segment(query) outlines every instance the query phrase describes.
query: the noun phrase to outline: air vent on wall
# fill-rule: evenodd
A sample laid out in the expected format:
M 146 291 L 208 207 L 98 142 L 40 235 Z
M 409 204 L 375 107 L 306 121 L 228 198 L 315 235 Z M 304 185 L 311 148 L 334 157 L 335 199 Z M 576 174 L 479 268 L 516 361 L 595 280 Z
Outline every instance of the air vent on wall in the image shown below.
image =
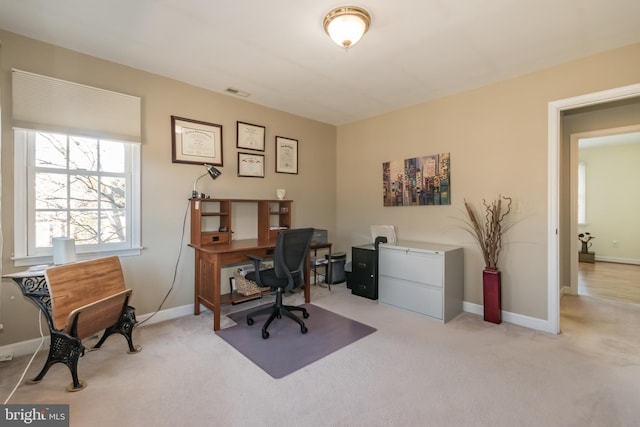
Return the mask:
M 232 88 L 227 88 L 226 91 L 227 92 L 234 95 L 242 97 L 247 97 L 251 95 L 247 92 L 240 90 Z

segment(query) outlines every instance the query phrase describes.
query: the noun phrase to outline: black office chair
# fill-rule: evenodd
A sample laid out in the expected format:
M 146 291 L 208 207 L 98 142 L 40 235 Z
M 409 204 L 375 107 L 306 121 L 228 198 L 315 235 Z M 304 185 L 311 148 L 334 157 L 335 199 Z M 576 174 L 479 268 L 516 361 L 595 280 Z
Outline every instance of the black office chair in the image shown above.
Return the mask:
M 276 292 L 276 301 L 273 306 L 257 310 L 247 315 L 247 324 L 251 326 L 254 322 L 253 317 L 262 314 L 272 312 L 262 329 L 262 337 L 266 340 L 269 336 L 268 327 L 275 318 L 280 318 L 284 315 L 299 323 L 302 334 L 306 334 L 308 330 L 302 320 L 291 311 L 301 311 L 304 319 L 309 317 L 307 310 L 302 307 L 283 305 L 283 293 L 292 289 L 304 286 L 304 269 L 313 233 L 313 227 L 304 229 L 297 229 L 283 230 L 278 234 L 273 261 L 273 268 L 259 270 L 263 259 L 250 255 L 246 255 L 254 260 L 255 271 L 247 274 L 246 278 L 255 282 L 262 287 L 269 287 Z

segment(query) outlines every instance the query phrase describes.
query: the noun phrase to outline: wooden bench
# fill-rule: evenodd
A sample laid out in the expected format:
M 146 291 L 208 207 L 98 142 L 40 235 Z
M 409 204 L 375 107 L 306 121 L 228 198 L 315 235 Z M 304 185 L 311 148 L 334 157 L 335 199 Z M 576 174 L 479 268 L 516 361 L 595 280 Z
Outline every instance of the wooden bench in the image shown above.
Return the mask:
M 92 349 L 98 349 L 111 334 L 119 333 L 127 339 L 130 354 L 139 352 L 141 348 L 132 344 L 132 331 L 136 322 L 135 309 L 127 304 L 132 291 L 126 288 L 119 258 L 115 256 L 51 267 L 45 270 L 45 276 L 51 299 L 51 343 L 48 358 L 41 372 L 30 382 L 36 383 L 41 381 L 51 366 L 56 363 L 63 363 L 70 369 L 73 383 L 68 386 L 68 391 L 78 391 L 86 388 L 86 383 L 78 379 L 77 368 L 79 357 L 84 355 L 85 348 L 81 341 L 95 335 L 104 330 L 104 334 Z

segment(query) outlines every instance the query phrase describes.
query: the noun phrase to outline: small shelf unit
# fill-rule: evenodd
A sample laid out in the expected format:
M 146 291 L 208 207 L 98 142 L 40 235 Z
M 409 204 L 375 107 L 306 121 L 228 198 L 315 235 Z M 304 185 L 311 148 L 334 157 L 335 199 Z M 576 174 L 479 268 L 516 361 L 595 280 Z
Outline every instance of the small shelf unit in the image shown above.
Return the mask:
M 254 199 L 212 199 L 192 198 L 191 203 L 191 244 L 199 246 L 230 244 L 232 237 L 232 213 L 233 205 L 237 203 L 253 203 L 258 205 L 257 217 L 258 231 L 257 240 L 262 241 L 275 241 L 280 230 L 291 228 L 291 214 L 292 200 Z

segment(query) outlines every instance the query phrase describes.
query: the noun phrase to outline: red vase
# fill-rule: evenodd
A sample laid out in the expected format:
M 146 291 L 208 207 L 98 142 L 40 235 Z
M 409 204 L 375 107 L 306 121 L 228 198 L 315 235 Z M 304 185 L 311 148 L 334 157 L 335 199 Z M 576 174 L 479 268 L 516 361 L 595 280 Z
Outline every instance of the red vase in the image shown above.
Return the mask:
M 488 268 L 483 270 L 483 294 L 484 316 L 484 320 L 492 323 L 501 324 L 501 272 L 497 269 L 490 269 Z

